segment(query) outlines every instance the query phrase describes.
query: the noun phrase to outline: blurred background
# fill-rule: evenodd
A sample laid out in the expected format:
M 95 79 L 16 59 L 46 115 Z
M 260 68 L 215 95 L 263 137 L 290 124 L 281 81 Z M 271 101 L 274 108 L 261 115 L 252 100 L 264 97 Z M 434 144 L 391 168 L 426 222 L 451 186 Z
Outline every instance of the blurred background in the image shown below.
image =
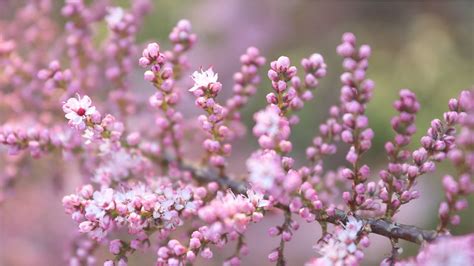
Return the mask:
M 376 82 L 375 96 L 368 110 L 370 125 L 375 131 L 374 146 L 364 159 L 371 167 L 374 178 L 387 161 L 382 145 L 393 136 L 389 120 L 395 113 L 391 103 L 397 99 L 399 90 L 406 87 L 416 92 L 422 107 L 417 118 L 418 132 L 411 147 L 417 147 L 419 137 L 425 133 L 431 119 L 438 117 L 446 110 L 449 98 L 457 96 L 462 89 L 472 88 L 474 84 L 474 1 L 335 1 L 285 0 L 169 1 L 154 1 L 154 9 L 146 19 L 139 35 L 139 42 L 156 41 L 169 48 L 167 37 L 169 32 L 179 19 L 186 18 L 190 20 L 199 39 L 190 56 L 193 70 L 202 67 L 213 66 L 224 86 L 221 97 L 222 101 L 231 95 L 232 74 L 240 68 L 238 59 L 248 46 L 256 46 L 267 59 L 267 64 L 281 55 L 289 56 L 293 64 L 298 65 L 302 58 L 316 52 L 323 55 L 328 66 L 328 73 L 317 90 L 314 100 L 306 104 L 300 115 L 301 121 L 293 130 L 294 156 L 301 164 L 305 162 L 304 150 L 317 132 L 317 125 L 328 117 L 328 106 L 337 102 L 340 89 L 341 58 L 337 56 L 335 50 L 343 33 L 349 31 L 355 33 L 358 44 L 369 44 L 372 48 L 368 77 Z M 61 203 L 63 195 L 72 193 L 79 181 L 68 181 L 76 172 L 66 162 L 63 166 L 66 183 L 59 192 L 47 174 L 51 167 L 46 158 L 32 162 L 35 170 L 26 173 L 19 180 L 14 193 L 0 208 L 0 265 L 65 265 L 63 255 L 67 249 L 67 242 L 76 226 L 64 212 Z M 418 185 L 422 198 L 404 207 L 397 217 L 399 222 L 426 228 L 435 228 L 437 221 L 437 208 L 442 198 L 440 177 L 451 170 L 448 162 L 440 165 L 436 174 L 422 177 Z M 277 244 L 277 239 L 267 238 L 266 229 L 282 222 L 278 219 L 268 218 L 250 228 L 247 240 L 251 254 L 245 258 L 242 265 L 272 265 L 265 260 L 267 255 Z M 302 223 L 302 228 L 295 234 L 286 251 L 289 265 L 301 265 L 317 254 L 312 247 L 320 236 L 319 225 Z M 257 146 L 251 135 L 234 145 L 231 169 L 238 174 L 244 173 L 245 159 Z M 257 94 L 243 114 L 247 126 L 253 126 L 252 114 L 266 105 L 264 96 L 272 89 L 266 77 L 267 66 L 262 72 L 263 81 Z M 389 240 L 372 236 L 372 244 L 366 253 L 365 265 L 377 265 L 383 257 L 389 254 Z M 452 233 L 457 234 L 473 231 L 474 208 L 462 213 L 462 223 Z M 152 265 L 156 255 L 151 249 L 145 257 L 141 252 L 130 259 L 130 265 Z M 152 93 L 149 87 L 142 79 L 142 70 L 137 68 L 134 74 L 134 91 Z M 14 1 L 0 0 L 0 19 L 14 19 L 9 9 L 15 6 Z M 183 111 L 188 116 L 199 114 L 192 104 L 192 98 L 184 98 Z M 325 162 L 329 169 L 344 163 L 343 156 L 335 156 Z M 217 265 L 231 253 L 231 249 L 215 251 Z M 417 246 L 404 243 L 404 256 L 415 255 Z M 57 1 L 57 19 L 61 21 L 59 11 L 62 1 Z M 198 264 L 214 265 L 201 259 Z M 114 1 L 122 5 L 127 5 L 127 1 Z

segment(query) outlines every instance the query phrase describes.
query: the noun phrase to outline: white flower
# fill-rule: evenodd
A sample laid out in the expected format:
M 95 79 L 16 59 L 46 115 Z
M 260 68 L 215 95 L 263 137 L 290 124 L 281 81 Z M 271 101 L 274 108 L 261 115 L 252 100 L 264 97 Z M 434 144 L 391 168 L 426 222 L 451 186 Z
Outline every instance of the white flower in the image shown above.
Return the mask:
M 186 188 L 182 190 L 181 191 L 180 195 L 183 200 L 187 201 L 191 199 L 192 195 L 190 190 Z
M 117 24 L 121 22 L 121 21 L 124 17 L 125 13 L 123 9 L 120 7 L 110 7 L 108 8 L 107 9 L 108 14 L 105 18 L 106 21 L 109 26 L 109 27 L 113 27 Z
M 87 117 L 92 115 L 96 112 L 96 108 L 93 106 L 91 106 L 92 102 L 90 98 L 86 95 L 81 98 L 81 96 L 77 95 L 77 98 L 71 98 L 67 100 L 62 107 L 64 112 L 66 113 L 65 116 L 69 121 L 70 124 L 77 128 L 82 129 L 85 127 L 84 121 Z
M 363 226 L 363 222 L 360 220 L 358 220 L 354 217 L 349 215 L 347 224 L 345 226 L 345 230 L 348 234 L 348 235 L 352 240 L 356 238 L 357 235 L 362 228 Z
M 360 259 L 355 254 L 360 250 L 356 244 L 357 235 L 364 225 L 363 222 L 358 220 L 354 216 L 349 216 L 345 226 L 337 226 L 333 235 L 326 243 L 322 242 L 315 246 L 315 247 L 322 256 L 319 258 L 314 259 L 310 262 L 305 265 L 307 266 L 336 265 L 346 265 L 348 261 L 358 262 Z
M 194 82 L 194 86 L 188 91 L 193 92 L 200 88 L 204 87 L 208 87 L 211 83 L 216 83 L 218 79 L 218 74 L 213 71 L 212 67 L 205 71 L 201 70 L 200 72 L 196 71 L 192 74 L 192 78 Z
M 434 242 L 427 245 L 420 251 L 416 257 L 405 261 L 400 261 L 398 265 L 405 266 L 419 266 L 423 265 L 436 266 L 447 266 L 470 265 L 474 265 L 474 251 L 473 247 L 474 239 L 474 234 L 469 234 L 465 236 L 452 236 L 440 238 Z
M 276 179 L 283 175 L 283 169 L 282 169 L 279 156 L 273 151 L 258 151 L 251 156 L 246 162 L 247 168 L 249 172 L 249 181 L 254 185 L 259 188 L 266 190 L 272 188 Z
M 185 206 L 185 209 L 189 211 L 193 212 L 197 210 L 197 207 L 195 203 L 193 202 L 187 202 Z
M 263 194 L 253 190 L 248 189 L 247 192 L 248 199 L 254 204 L 255 204 L 257 208 L 267 207 L 270 203 L 269 200 L 265 200 Z
M 103 189 L 100 191 L 96 191 L 93 193 L 93 197 L 94 201 L 97 205 L 97 206 L 106 210 L 114 208 L 114 201 L 113 203 L 114 195 L 114 190 L 111 188 L 105 188 L 107 189 Z
M 108 233 L 101 228 L 99 227 L 89 233 L 89 235 L 91 238 L 99 241 L 105 238 L 107 234 Z
M 280 117 L 278 109 L 272 106 L 268 106 L 265 110 L 262 110 L 255 114 L 254 118 L 256 122 L 256 124 L 253 129 L 254 134 L 258 136 L 264 135 L 268 135 L 270 137 L 274 137 L 279 131 L 281 117 Z
M 102 165 L 95 170 L 95 174 L 92 180 L 102 185 L 109 185 L 111 181 L 121 181 L 128 177 L 133 170 L 139 168 L 139 165 L 143 162 L 143 158 L 141 156 L 128 152 L 124 149 L 120 149 L 119 151 L 114 151 L 112 152 L 109 148 L 109 152 L 102 155 L 103 161 Z
M 96 204 L 90 204 L 86 206 L 85 211 L 85 215 L 88 219 L 92 219 L 92 220 L 96 219 L 98 220 L 102 219 L 105 215 L 105 211 L 97 206 Z

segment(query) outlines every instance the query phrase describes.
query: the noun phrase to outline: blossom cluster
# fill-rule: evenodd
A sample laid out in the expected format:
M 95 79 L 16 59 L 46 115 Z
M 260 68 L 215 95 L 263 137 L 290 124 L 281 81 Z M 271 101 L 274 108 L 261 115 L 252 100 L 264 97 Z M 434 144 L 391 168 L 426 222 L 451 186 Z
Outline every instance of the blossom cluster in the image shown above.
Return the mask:
M 390 142 L 385 145 L 386 150 L 392 160 L 388 165 L 387 170 L 382 170 L 379 175 L 386 184 L 382 188 L 379 195 L 380 199 L 388 205 L 385 212 L 387 217 L 392 217 L 399 209 L 402 204 L 406 204 L 414 199 L 419 198 L 419 193 L 414 187 L 417 178 L 424 174 L 434 172 L 436 167 L 435 163 L 444 160 L 455 147 L 455 136 L 456 132 L 455 125 L 466 116 L 467 106 L 453 105 L 458 99 L 450 99 L 449 111 L 444 113 L 444 120 L 436 119 L 432 120 L 430 128 L 427 130 L 427 134 L 420 139 L 421 147 L 417 149 L 411 154 L 412 162 L 407 162 L 410 153 L 401 149 L 410 142 L 410 137 L 414 132 L 415 129 L 413 125 L 405 125 L 406 129 L 412 132 L 406 132 L 404 136 L 397 135 L 395 138 L 396 145 Z M 413 93 L 405 90 L 400 93 L 401 99 L 395 103 L 395 108 L 403 110 L 400 116 L 404 115 L 407 121 L 414 119 L 412 115 L 406 114 L 410 108 L 414 113 L 418 108 L 418 103 Z M 459 100 L 466 102 L 463 98 L 469 98 L 470 94 L 467 90 L 460 94 Z M 396 133 L 399 121 L 396 116 L 392 122 L 393 126 Z M 449 183 L 449 177 L 446 177 L 444 183 Z M 395 154 L 395 150 L 399 150 L 399 154 Z
M 174 108 L 179 100 L 180 96 L 175 87 L 175 74 L 173 71 L 174 65 L 170 65 L 165 55 L 160 52 L 160 46 L 156 43 L 149 43 L 142 53 L 142 56 L 139 60 L 139 64 L 143 67 L 150 66 L 151 69 L 146 71 L 144 75 L 145 80 L 151 82 L 158 91 L 149 98 L 149 105 L 161 111 L 161 115 L 157 116 L 155 121 L 158 128 L 157 136 L 160 140 L 161 145 L 165 150 L 169 148 L 174 151 L 175 154 L 179 159 L 181 155 L 181 149 L 179 145 L 179 140 L 182 134 L 181 126 L 182 114 Z
M 231 151 L 231 147 L 230 143 L 227 143 L 231 136 L 230 129 L 226 126 L 224 122 L 229 112 L 227 108 L 216 102 L 216 97 L 222 88 L 222 84 L 218 80 L 218 74 L 214 72 L 212 68 L 194 72 L 192 76 L 194 83 L 193 87 L 188 90 L 196 97 L 195 104 L 197 106 L 205 111 L 208 115 L 201 115 L 198 117 L 198 121 L 208 137 L 204 140 L 203 145 L 204 148 L 207 152 L 206 160 L 208 160 L 211 165 L 220 169 L 221 175 L 224 175 L 225 160 L 224 156 L 229 156 Z
M 158 249 L 158 254 L 157 265 L 180 265 L 183 263 L 194 262 L 198 254 L 206 259 L 212 259 L 213 253 L 209 247 L 211 244 L 221 248 L 229 241 L 238 240 L 237 252 L 225 262 L 224 265 L 240 265 L 240 257 L 248 253 L 247 248 L 242 239 L 243 236 L 249 224 L 259 222 L 263 217 L 263 211 L 270 207 L 269 201 L 264 199 L 262 194 L 248 189 L 247 196 L 239 195 L 235 195 L 231 192 L 222 193 L 218 192 L 216 198 L 198 210 L 198 216 L 205 224 L 190 234 L 189 243 L 187 246 L 182 244 L 177 239 L 173 239 L 168 242 L 167 246 L 163 246 Z
M 353 212 L 358 210 L 360 206 L 366 206 L 371 207 L 364 194 L 367 189 L 364 183 L 370 175 L 370 169 L 368 165 L 361 165 L 360 162 L 361 155 L 371 148 L 374 133 L 372 129 L 368 127 L 368 119 L 365 113 L 367 103 L 371 100 L 374 87 L 374 82 L 366 77 L 366 73 L 368 68 L 368 60 L 371 54 L 371 48 L 367 45 L 361 45 L 357 50 L 356 43 L 356 37 L 351 33 L 345 33 L 342 38 L 342 42 L 337 48 L 338 54 L 344 58 L 343 67 L 345 71 L 340 78 L 343 85 L 341 89 L 341 116 L 343 129 L 341 133 L 341 140 L 351 146 L 345 157 L 352 167 L 343 170 L 343 176 L 352 181 L 352 192 L 347 191 L 343 193 L 344 200 Z
M 174 189 L 170 186 L 165 186 L 152 190 L 143 184 L 138 184 L 132 187 L 125 188 L 121 191 L 115 190 L 111 188 L 105 188 L 95 191 L 92 185 L 86 185 L 80 188 L 76 194 L 72 194 L 64 197 L 63 204 L 67 213 L 71 215 L 72 219 L 79 223 L 79 232 L 88 233 L 93 239 L 102 240 L 108 233 L 116 228 L 126 227 L 131 235 L 142 235 L 149 231 L 156 230 L 161 228 L 171 230 L 183 224 L 181 216 L 188 216 L 194 213 L 198 206 L 199 202 L 193 200 L 192 190 L 186 187 L 178 189 Z
M 195 44 L 197 41 L 197 35 L 191 31 L 191 23 L 187 20 L 183 19 L 178 22 L 169 35 L 169 38 L 172 44 L 172 50 L 165 52 L 167 58 L 173 64 L 176 77 L 178 78 L 182 76 L 183 72 L 189 68 L 189 63 L 186 54 Z
M 105 19 L 110 30 L 110 34 L 108 42 L 106 44 L 106 50 L 108 61 L 109 59 L 108 66 L 105 73 L 107 78 L 113 83 L 116 88 L 117 89 L 110 92 L 110 98 L 116 101 L 119 110 L 121 114 L 126 113 L 133 113 L 135 108 L 133 96 L 127 91 L 129 85 L 126 79 L 127 77 L 126 73 L 130 72 L 134 65 L 134 63 L 131 59 L 136 54 L 137 48 L 135 44 L 135 37 L 137 30 L 137 21 L 133 13 L 124 11 L 121 7 L 108 7 Z
M 433 265 L 470 265 L 474 263 L 474 234 L 470 234 L 465 236 L 451 237 L 443 237 L 434 243 L 426 245 L 415 258 L 413 258 L 395 263 L 396 266 L 410 266 Z M 383 263 L 380 265 L 388 265 Z
M 233 77 L 235 83 L 233 87 L 233 96 L 226 101 L 226 107 L 228 110 L 227 120 L 230 125 L 231 131 L 230 132 L 238 136 L 244 135 L 245 130 L 240 122 L 241 118 L 240 110 L 247 104 L 249 100 L 257 91 L 257 86 L 260 82 L 261 78 L 258 74 L 259 69 L 265 64 L 265 58 L 260 55 L 260 51 L 254 47 L 248 47 L 245 54 L 241 55 L 240 60 L 242 65 L 240 71 L 235 73 Z
M 358 265 L 364 256 L 361 247 L 367 248 L 369 246 L 370 242 L 367 236 L 362 232 L 364 224 L 362 222 L 351 216 L 349 217 L 346 225 L 337 227 L 332 236 L 328 236 L 320 240 L 320 243 L 315 247 L 322 256 L 312 260 L 305 265 L 309 266 L 334 265 Z
M 444 176 L 442 183 L 445 191 L 445 196 L 446 200 L 441 203 L 439 209 L 439 213 L 440 223 L 437 230 L 441 232 L 446 232 L 448 224 L 456 225 L 460 223 L 460 216 L 455 213 L 468 207 L 468 203 L 466 197 L 474 192 L 474 184 L 472 180 L 472 176 L 474 172 L 474 121 L 473 117 L 474 111 L 473 99 L 474 95 L 473 93 L 464 92 L 460 95 L 459 100 L 453 99 L 449 102 L 449 106 L 450 110 L 464 110 L 465 112 L 460 114 L 458 123 L 461 125 L 461 130 L 457 139 L 455 148 L 451 149 L 448 154 L 449 159 L 460 169 L 457 180 L 449 175 Z
M 390 159 L 387 169 L 381 171 L 379 175 L 385 183 L 379 195 L 383 202 L 387 204 L 386 211 L 386 215 L 390 217 L 394 215 L 393 211 L 397 209 L 401 203 L 399 199 L 393 199 L 394 192 L 401 199 L 400 193 L 404 193 L 403 198 L 406 200 L 418 197 L 418 191 L 409 192 L 401 191 L 401 176 L 407 175 L 412 176 L 415 171 L 413 167 L 403 166 L 411 156 L 409 150 L 404 149 L 411 141 L 411 137 L 416 131 L 415 118 L 420 106 L 415 94 L 409 90 L 405 89 L 400 91 L 400 99 L 394 102 L 395 109 L 399 112 L 398 116 L 393 117 L 391 122 L 392 128 L 396 133 L 394 140 L 390 141 L 385 144 L 385 150 Z
M 69 152 L 80 145 L 80 139 L 71 134 L 67 128 L 54 128 L 50 129 L 39 126 L 32 126 L 27 130 L 10 125 L 5 125 L 0 128 L 0 143 L 8 147 L 8 153 L 14 155 L 18 154 L 20 151 L 25 150 L 29 151 L 32 157 L 38 158 L 55 148 L 60 148 L 65 152 Z

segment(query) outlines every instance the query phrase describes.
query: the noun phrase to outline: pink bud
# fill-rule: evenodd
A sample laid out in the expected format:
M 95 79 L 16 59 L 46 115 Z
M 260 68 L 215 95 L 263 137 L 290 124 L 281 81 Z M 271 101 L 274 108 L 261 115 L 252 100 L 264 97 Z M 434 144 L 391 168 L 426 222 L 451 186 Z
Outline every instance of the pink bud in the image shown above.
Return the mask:
M 283 241 L 288 242 L 292 239 L 292 235 L 289 231 L 285 231 L 282 233 L 282 237 Z
M 278 260 L 279 256 L 278 251 L 277 252 L 276 250 L 272 252 L 268 255 L 268 259 L 272 262 L 276 262 Z
M 267 232 L 268 232 L 269 236 L 274 237 L 280 234 L 280 230 L 276 227 L 270 227 Z
M 345 191 L 346 192 L 343 192 L 342 196 L 343 200 L 347 203 L 349 203 L 351 199 L 351 196 L 349 192 Z
M 145 71 L 144 75 L 144 79 L 147 81 L 152 82 L 154 80 L 155 76 L 155 75 L 152 71 L 148 70 L 146 71 Z
M 213 253 L 212 252 L 209 248 L 205 248 L 201 253 L 201 256 L 206 259 L 211 259 L 213 257 Z

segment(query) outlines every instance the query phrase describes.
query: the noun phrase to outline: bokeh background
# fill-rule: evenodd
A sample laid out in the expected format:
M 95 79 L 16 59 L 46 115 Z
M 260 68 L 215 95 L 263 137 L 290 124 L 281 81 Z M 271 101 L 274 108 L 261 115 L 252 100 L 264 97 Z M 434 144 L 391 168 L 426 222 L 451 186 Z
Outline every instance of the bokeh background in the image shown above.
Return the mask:
M 293 130 L 294 156 L 300 163 L 304 163 L 304 151 L 317 131 L 317 125 L 326 119 L 329 106 L 338 101 L 340 87 L 341 59 L 334 52 L 342 34 L 347 31 L 355 32 L 359 44 L 370 44 L 373 50 L 368 76 L 376 82 L 376 92 L 368 111 L 371 126 L 375 132 L 374 146 L 364 160 L 372 167 L 374 178 L 386 162 L 383 144 L 393 136 L 390 126 L 390 117 L 396 113 L 391 106 L 401 88 L 408 88 L 416 92 L 422 106 L 417 118 L 418 132 L 412 147 L 420 145 L 417 140 L 426 130 L 432 118 L 440 117 L 446 109 L 449 98 L 474 85 L 474 1 L 334 1 L 286 0 L 168 1 L 154 1 L 154 9 L 147 18 L 139 34 L 140 42 L 157 41 L 167 46 L 167 34 L 179 19 L 188 18 L 200 39 L 190 56 L 193 69 L 213 65 L 225 87 L 220 99 L 224 100 L 231 95 L 232 74 L 239 69 L 239 56 L 249 46 L 257 46 L 269 62 L 281 55 L 289 56 L 294 64 L 314 52 L 322 53 L 328 65 L 328 75 L 321 83 L 312 101 L 300 113 L 301 121 Z M 0 206 L 0 265 L 64 265 L 64 252 L 76 226 L 64 212 L 60 202 L 63 195 L 73 192 L 78 183 L 73 164 L 53 165 L 46 158 L 31 162 L 33 170 L 23 173 L 9 199 Z M 418 187 L 421 191 L 421 198 L 404 207 L 397 217 L 398 221 L 426 228 L 435 228 L 437 221 L 437 208 L 442 196 L 439 178 L 451 169 L 447 163 L 440 165 L 436 174 L 422 177 Z M 277 243 L 277 239 L 270 239 L 265 232 L 268 227 L 280 223 L 279 219 L 269 218 L 251 227 L 247 238 L 251 253 L 244 261 L 243 265 L 272 265 L 266 261 L 267 254 Z M 302 227 L 295 235 L 286 252 L 290 265 L 300 265 L 316 254 L 312 247 L 321 234 L 316 224 L 309 225 L 302 223 Z M 244 173 L 245 159 L 257 146 L 253 138 L 249 136 L 234 146 L 231 168 L 238 174 Z M 265 105 L 264 95 L 270 91 L 265 68 L 262 72 L 263 80 L 257 96 L 253 98 L 244 113 L 245 124 L 253 126 L 252 114 Z M 363 265 L 377 265 L 389 251 L 389 240 L 374 236 Z M 462 224 L 452 232 L 458 234 L 474 231 L 472 207 L 462 213 Z M 152 265 L 156 255 L 151 249 L 146 256 L 141 252 L 131 258 L 130 265 Z M 0 0 L 0 20 L 13 19 L 11 10 L 18 1 Z M 142 70 L 137 68 L 134 74 L 134 91 L 150 94 L 150 88 L 142 79 Z M 184 99 L 183 112 L 191 117 L 199 113 L 188 97 Z M 50 170 L 60 167 L 64 182 L 59 188 Z M 333 168 L 344 161 L 342 156 L 336 156 L 326 161 L 327 168 Z M 404 257 L 415 254 L 417 246 L 404 243 Z M 231 250 L 215 250 L 218 263 L 231 254 Z M 57 1 L 57 20 L 62 21 L 58 11 L 63 1 Z M 209 262 L 199 260 L 200 265 L 213 265 Z M 126 6 L 126 1 L 111 1 Z

